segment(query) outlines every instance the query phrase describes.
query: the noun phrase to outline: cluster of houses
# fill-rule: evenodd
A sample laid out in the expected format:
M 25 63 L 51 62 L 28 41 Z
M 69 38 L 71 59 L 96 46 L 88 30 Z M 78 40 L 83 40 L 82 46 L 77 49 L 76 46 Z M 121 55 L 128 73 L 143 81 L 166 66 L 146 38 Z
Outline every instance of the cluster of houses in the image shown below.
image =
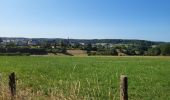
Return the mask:
M 37 42 L 32 40 L 33 39 L 19 38 L 2 38 L 1 45 L 6 45 L 12 43 L 18 46 L 22 46 L 31 45 L 37 45 Z
M 12 43 L 18 46 L 37 46 L 42 43 L 43 40 L 39 39 L 35 39 L 23 38 L 1 38 L 2 42 L 1 40 L 1 45 L 6 45 Z M 101 45 L 99 46 L 109 47 L 113 47 L 114 45 L 113 44 L 103 43 L 94 43 L 96 44 L 91 44 L 93 48 L 94 47 L 98 46 Z M 69 45 L 72 46 L 74 46 L 78 44 L 82 46 L 85 46 L 87 44 L 82 42 L 77 42 L 69 41 Z
M 78 49 L 82 48 L 81 49 L 85 48 L 84 49 L 87 47 L 88 43 L 89 42 L 77 41 L 71 41 L 68 39 L 69 40 L 65 39 L 64 40 L 62 39 L 63 40 L 57 39 L 38 39 L 22 38 L 1 38 L 1 46 L 5 46 L 12 43 L 13 44 L 15 44 L 17 46 L 30 46 L 34 48 L 41 48 L 41 46 L 46 48 L 50 48 L 55 49 L 55 48 L 59 48 L 63 47 L 61 45 L 62 42 L 60 41 L 62 41 L 67 45 L 69 49 L 75 49 L 80 48 Z M 102 49 L 106 49 L 118 47 L 122 45 L 123 47 L 123 44 L 119 44 L 107 43 L 92 43 L 91 46 L 92 49 L 93 47 L 92 52 L 93 50 L 96 51 L 100 48 L 100 49 L 104 48 Z M 50 41 L 49 43 L 51 44 L 49 45 L 46 44 L 46 46 L 44 45 L 45 41 Z M 119 50 L 120 49 L 115 49 L 120 51 L 116 51 L 119 53 L 123 52 Z M 125 50 L 125 52 L 128 50 L 124 49 L 121 49 L 121 50 Z M 125 45 L 127 46 L 131 45 L 129 44 L 130 45 Z M 120 54 L 123 55 L 125 54 Z

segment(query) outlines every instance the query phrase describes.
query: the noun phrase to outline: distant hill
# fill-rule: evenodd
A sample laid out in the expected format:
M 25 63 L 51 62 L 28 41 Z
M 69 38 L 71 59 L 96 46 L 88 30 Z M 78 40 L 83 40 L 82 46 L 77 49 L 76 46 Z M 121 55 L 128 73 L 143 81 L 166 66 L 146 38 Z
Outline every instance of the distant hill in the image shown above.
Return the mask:
M 75 42 L 90 43 L 94 44 L 97 43 L 105 43 L 120 44 L 140 44 L 143 45 L 141 44 L 155 45 L 164 43 L 166 42 L 158 42 L 152 41 L 142 40 L 128 39 L 71 39 L 68 41 Z
M 100 43 L 104 43 L 119 44 L 129 44 L 144 45 L 157 45 L 162 44 L 167 42 L 148 41 L 146 40 L 127 39 L 71 39 L 55 38 L 17 38 L 17 37 L 15 38 L 11 37 L 13 38 L 7 37 L 0 37 L 2 40 L 6 40 L 21 41 L 27 41 L 31 40 L 39 43 L 42 42 L 46 41 L 51 42 L 59 42 L 64 41 L 68 42 L 69 41 L 71 43 L 83 43 L 87 44 L 89 43 L 93 44 Z
M 144 40 L 126 39 L 73 39 L 53 38 L 17 38 L 3 37 L 1 38 L 0 39 L 0 53 L 2 53 L 2 55 L 6 54 L 11 55 L 11 53 L 17 54 L 27 54 L 31 55 L 35 54 L 39 55 L 39 54 L 43 55 L 44 54 L 52 54 L 56 55 L 57 54 L 74 55 L 79 55 L 83 56 L 88 55 L 116 55 L 120 56 L 133 55 L 147 55 L 151 56 L 166 55 L 170 55 L 170 44 L 167 43 L 169 42 L 161 42 Z

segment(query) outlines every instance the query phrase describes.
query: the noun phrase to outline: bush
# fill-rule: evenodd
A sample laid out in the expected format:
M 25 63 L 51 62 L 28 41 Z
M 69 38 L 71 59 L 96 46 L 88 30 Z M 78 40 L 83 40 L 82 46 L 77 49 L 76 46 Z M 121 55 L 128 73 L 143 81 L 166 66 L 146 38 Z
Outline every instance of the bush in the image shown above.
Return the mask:
M 161 52 L 160 48 L 156 47 L 157 48 L 152 48 L 148 49 L 148 53 L 146 53 L 150 56 L 157 56 L 161 54 Z
M 46 49 L 36 48 L 0 48 L 0 53 L 3 54 L 1 53 L 12 54 L 28 54 L 26 53 L 31 54 L 47 54 L 47 53 Z
M 0 56 L 30 56 L 30 54 L 28 53 L 0 53 Z
M 43 54 L 47 54 L 47 51 L 45 49 L 37 48 L 31 48 L 29 52 L 32 54 L 38 55 L 41 54 L 39 55 Z
M 170 54 L 170 42 L 169 44 L 165 44 L 160 46 L 161 52 L 161 54 L 165 56 L 169 56 Z

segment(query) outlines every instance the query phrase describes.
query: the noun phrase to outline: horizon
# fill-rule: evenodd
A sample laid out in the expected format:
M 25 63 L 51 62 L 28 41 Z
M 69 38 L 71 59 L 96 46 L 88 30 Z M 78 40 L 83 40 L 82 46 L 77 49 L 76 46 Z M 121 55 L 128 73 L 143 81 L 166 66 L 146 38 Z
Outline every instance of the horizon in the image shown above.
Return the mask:
M 32 39 L 69 39 L 82 40 L 131 40 L 144 41 L 158 42 L 163 42 L 170 43 L 170 42 L 166 41 L 154 41 L 150 40 L 138 39 L 128 39 L 116 38 L 118 39 L 114 38 L 87 38 L 89 39 L 85 38 L 68 38 L 70 37 L 64 38 L 53 38 L 55 37 L 51 38 L 39 37 L 32 38 L 30 37 L 31 38 L 27 37 L 0 37 L 1 38 L 19 38 Z
M 137 0 L 139 1 L 134 0 L 130 0 L 126 1 L 122 0 L 81 0 L 83 1 L 75 0 L 48 0 L 50 1 L 42 0 L 14 0 L 16 1 L 10 0 L 0 0 L 0 37 L 15 37 L 38 38 L 66 38 L 68 37 L 72 39 L 122 39 L 156 41 L 170 42 L 170 5 L 169 7 L 170 1 L 168 0 Z

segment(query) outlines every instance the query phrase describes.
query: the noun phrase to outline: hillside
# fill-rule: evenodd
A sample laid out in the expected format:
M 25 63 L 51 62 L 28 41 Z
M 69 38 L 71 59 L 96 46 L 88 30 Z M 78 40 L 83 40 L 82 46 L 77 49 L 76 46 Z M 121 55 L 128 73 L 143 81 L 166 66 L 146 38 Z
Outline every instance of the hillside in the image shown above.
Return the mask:
M 105 43 L 120 44 L 141 44 L 152 45 L 156 45 L 165 43 L 167 42 L 153 41 L 144 40 L 130 39 L 72 39 L 56 38 L 19 38 L 15 37 L 17 38 L 13 37 L 14 38 L 6 37 L 0 37 L 0 39 L 4 42 L 9 42 L 11 41 L 18 42 L 33 41 L 37 43 L 41 43 L 45 41 L 52 42 L 58 42 L 62 41 L 76 43 L 83 43 L 87 44 L 90 43 L 94 44 L 99 43 Z
M 143 40 L 125 39 L 75 39 L 49 38 L 11 38 L 3 37 L 1 38 L 0 39 L 0 55 L 42 55 L 53 54 L 55 55 L 59 53 L 71 55 L 85 55 L 108 55 L 116 56 L 120 55 L 122 56 L 131 55 L 142 55 L 153 56 L 166 55 L 166 56 L 170 55 L 170 45 L 166 42 L 159 42 Z

